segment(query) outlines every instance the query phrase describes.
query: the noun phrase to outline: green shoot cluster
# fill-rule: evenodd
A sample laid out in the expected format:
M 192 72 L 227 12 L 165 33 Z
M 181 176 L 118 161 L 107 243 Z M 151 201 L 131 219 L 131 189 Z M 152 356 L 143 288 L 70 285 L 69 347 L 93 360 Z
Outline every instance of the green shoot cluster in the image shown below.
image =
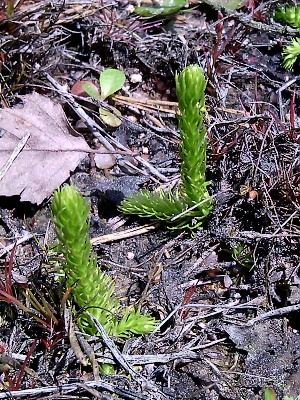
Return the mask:
M 96 330 L 88 314 L 92 314 L 100 323 L 108 334 L 120 338 L 126 338 L 132 334 L 142 334 L 151 333 L 156 325 L 155 319 L 147 315 L 142 315 L 139 311 L 132 311 L 126 310 L 121 319 L 117 316 L 122 310 L 121 305 L 115 296 L 115 286 L 113 280 L 104 272 L 99 269 L 96 258 L 92 250 L 89 235 L 89 225 L 88 218 L 90 209 L 86 201 L 73 186 L 64 186 L 55 192 L 52 202 L 52 218 L 55 228 L 55 232 L 59 240 L 62 252 L 65 260 L 63 266 L 66 277 L 66 285 L 72 288 L 72 296 L 75 302 L 81 309 L 78 324 L 83 331 L 95 335 Z
M 212 207 L 212 201 L 207 190 L 208 183 L 205 178 L 206 168 L 206 154 L 207 146 L 206 131 L 204 123 L 205 107 L 205 97 L 206 81 L 202 69 L 197 65 L 191 65 L 178 75 L 176 75 L 176 90 L 179 106 L 178 120 L 179 124 L 179 131 L 181 136 L 182 142 L 180 150 L 180 155 L 182 160 L 181 167 L 181 177 L 182 183 L 176 194 L 170 191 L 166 193 L 161 190 L 156 192 L 142 191 L 124 200 L 119 207 L 122 212 L 126 214 L 134 214 L 142 217 L 165 221 L 173 228 L 185 228 L 194 229 L 199 227 L 208 215 Z
M 281 7 L 277 9 L 274 15 L 274 20 L 280 22 L 284 22 L 294 28 L 300 28 L 300 6 L 284 6 L 286 7 Z M 297 58 L 300 54 L 300 38 L 294 38 L 286 48 L 284 49 L 283 54 L 284 57 L 283 62 L 283 66 L 287 69 L 291 69 L 293 66 Z

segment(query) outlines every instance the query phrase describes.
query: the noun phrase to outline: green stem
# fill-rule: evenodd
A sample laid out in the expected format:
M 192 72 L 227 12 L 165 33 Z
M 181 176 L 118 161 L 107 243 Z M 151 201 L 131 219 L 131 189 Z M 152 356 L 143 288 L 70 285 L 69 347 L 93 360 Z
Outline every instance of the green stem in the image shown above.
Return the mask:
M 180 149 L 180 154 L 182 159 L 181 168 L 181 172 L 182 186 L 176 194 L 168 193 L 161 191 L 152 193 L 148 191 L 143 191 L 130 197 L 125 199 L 121 204 L 119 208 L 124 214 L 134 214 L 144 217 L 161 220 L 171 224 L 176 228 L 188 227 L 194 229 L 200 226 L 202 222 L 208 215 L 212 207 L 212 202 L 209 198 L 207 187 L 209 183 L 205 179 L 206 167 L 206 153 L 207 145 L 205 124 L 204 126 L 206 80 L 201 69 L 198 65 L 191 65 L 184 70 L 180 75 L 176 75 L 176 88 L 179 106 L 178 120 L 179 124 L 179 131 L 182 139 L 182 143 Z M 191 211 L 184 213 L 189 207 L 202 203 Z M 183 214 L 173 224 L 173 217 Z
M 72 295 L 77 305 L 83 309 L 78 323 L 81 328 L 88 333 L 95 334 L 96 330 L 89 317 L 86 311 L 92 314 L 100 323 L 108 333 L 117 337 L 126 337 L 133 333 L 142 334 L 152 332 L 155 327 L 156 323 L 154 319 L 148 316 L 143 316 L 138 311 L 126 312 L 120 321 L 116 315 L 121 312 L 121 306 L 115 295 L 115 286 L 112 279 L 98 268 L 96 257 L 92 251 L 88 232 L 89 228 L 88 218 L 89 212 L 89 206 L 85 200 L 74 187 L 69 186 L 65 186 L 55 192 L 52 203 L 52 217 L 55 227 L 55 231 L 61 245 L 61 250 L 64 256 L 65 260 L 63 267 L 66 275 L 66 283 L 68 287 L 72 287 Z

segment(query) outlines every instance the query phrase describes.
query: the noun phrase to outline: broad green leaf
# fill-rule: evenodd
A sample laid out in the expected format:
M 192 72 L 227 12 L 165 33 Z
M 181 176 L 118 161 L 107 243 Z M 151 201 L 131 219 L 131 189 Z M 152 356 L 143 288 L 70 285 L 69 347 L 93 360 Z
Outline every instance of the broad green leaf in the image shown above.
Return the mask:
M 265 389 L 264 396 L 265 400 L 276 400 L 276 394 L 274 390 L 275 389 L 270 388 L 266 388 L 268 389 Z
M 186 5 L 186 1 L 184 0 L 161 0 L 158 6 L 144 6 L 138 7 L 135 9 L 135 13 L 142 16 L 146 17 L 161 16 L 165 16 L 173 14 L 179 11 Z
M 122 122 L 120 118 L 114 114 L 121 116 L 121 114 L 118 110 L 114 108 L 114 113 L 111 112 L 102 108 L 99 108 L 99 114 L 104 123 L 109 126 L 113 127 L 117 128 L 116 127 L 120 126 Z
M 219 9 L 223 8 L 228 11 L 233 11 L 243 6 L 246 2 L 245 0 L 205 0 L 205 2 L 213 6 L 214 8 Z
M 101 99 L 103 100 L 112 94 L 116 92 L 121 89 L 124 83 L 126 78 L 124 73 L 117 69 L 115 69 L 110 68 L 105 70 L 101 73 L 99 81 L 101 92 Z
M 82 85 L 82 89 L 91 97 L 95 99 L 101 100 L 101 96 L 93 89 L 89 83 L 85 83 L 83 84 Z

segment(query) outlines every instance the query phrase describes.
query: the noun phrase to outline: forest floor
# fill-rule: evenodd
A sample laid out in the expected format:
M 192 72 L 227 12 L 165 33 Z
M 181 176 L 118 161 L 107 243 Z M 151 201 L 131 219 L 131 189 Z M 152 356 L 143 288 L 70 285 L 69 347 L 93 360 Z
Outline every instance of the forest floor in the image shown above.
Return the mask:
M 283 69 L 281 52 L 295 32 L 274 22 L 271 17 L 276 5 L 272 0 L 230 12 L 216 9 L 205 3 L 192 2 L 184 12 L 153 18 L 138 17 L 133 11 L 136 5 L 127 0 L 115 1 L 102 0 L 25 1 L 4 3 L 0 16 L 0 122 L 1 173 L 8 156 L 26 133 L 29 147 L 36 119 L 42 124 L 37 136 L 50 139 L 63 124 L 55 120 L 62 117 L 48 104 L 61 104 L 68 122 L 97 153 L 87 152 L 70 166 L 71 152 L 66 150 L 67 159 L 57 158 L 45 138 L 42 158 L 28 151 L 23 165 L 19 156 L 14 161 L 15 175 L 11 167 L 1 176 L 0 201 L 1 268 L 0 273 L 0 398 L 53 399 L 259 399 L 281 399 L 300 395 L 300 258 L 300 179 L 299 62 L 290 72 Z M 86 361 L 82 364 L 74 352 L 74 334 L 65 324 L 68 307 L 63 279 L 58 279 L 60 257 L 50 248 L 55 239 L 50 220 L 50 200 L 54 189 L 65 182 L 75 185 L 91 204 L 90 233 L 100 266 L 115 279 L 117 294 L 124 305 L 137 305 L 161 322 L 154 334 L 113 341 L 126 365 L 110 355 L 111 347 L 99 337 L 84 338 L 94 350 L 96 362 L 84 348 Z M 192 233 L 168 229 L 162 224 L 153 228 L 147 221 L 122 216 L 117 207 L 123 197 L 142 188 L 174 187 L 180 178 L 179 137 L 176 114 L 175 74 L 191 64 L 201 65 L 208 80 L 206 93 L 207 117 L 207 178 L 214 205 L 207 221 L 199 231 Z M 74 83 L 88 80 L 98 85 L 99 75 L 105 68 L 118 68 L 126 74 L 126 82 L 118 93 L 99 104 L 116 108 L 121 114 L 122 125 L 114 128 L 105 125 L 99 117 L 98 102 L 75 91 Z M 105 354 L 115 365 L 115 375 L 99 377 L 96 371 Z M 19 139 L 9 148 L 8 134 Z M 40 190 L 34 191 L 33 184 L 38 178 Z M 17 114 L 22 123 L 15 126 Z M 101 163 L 109 155 L 108 165 Z M 130 374 L 131 366 L 137 373 Z

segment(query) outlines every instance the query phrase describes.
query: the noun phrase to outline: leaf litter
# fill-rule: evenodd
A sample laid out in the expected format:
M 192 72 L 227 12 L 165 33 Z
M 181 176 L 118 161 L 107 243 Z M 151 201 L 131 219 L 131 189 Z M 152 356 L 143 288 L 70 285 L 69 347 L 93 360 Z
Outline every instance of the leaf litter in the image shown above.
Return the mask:
M 94 379 L 91 366 L 81 367 L 74 360 L 66 332 L 57 328 L 49 335 L 35 326 L 27 314 L 19 312 L 22 318 L 11 319 L 13 307 L 4 303 L 2 331 L 8 353 L 26 353 L 24 342 L 40 334 L 45 347 L 30 355 L 30 365 L 39 375 L 39 382 L 24 375 L 18 396 L 39 398 L 45 394 L 92 398 L 89 385 L 96 388 L 94 396 L 108 396 L 108 391 L 124 399 L 240 399 L 251 400 L 264 397 L 266 387 L 271 387 L 277 400 L 287 394 L 294 397 L 300 394 L 299 331 L 299 122 L 297 118 L 299 99 L 291 100 L 292 91 L 299 92 L 298 80 L 280 68 L 280 55 L 287 31 L 267 21 L 275 3 L 261 2 L 251 15 L 244 7 L 237 13 L 224 15 L 224 9 L 218 12 L 203 4 L 194 4 L 188 13 L 177 14 L 169 21 L 147 21 L 134 18 L 121 1 L 110 5 L 104 1 L 100 11 L 98 1 L 77 5 L 67 0 L 62 10 L 60 2 L 53 1 L 60 18 L 53 23 L 53 14 L 42 2 L 27 6 L 34 9 L 23 18 L 19 11 L 2 27 L 1 80 L 10 84 L 2 87 L 0 104 L 10 101 L 19 84 L 48 84 L 47 95 L 52 96 L 54 91 L 81 117 L 63 88 L 80 80 L 94 81 L 100 70 L 115 67 L 122 69 L 127 77 L 137 74 L 142 77 L 141 81 L 128 80 L 120 95 L 107 100 L 122 110 L 122 124 L 118 130 L 96 128 L 106 141 L 113 130 L 114 146 L 122 145 L 125 153 L 130 149 L 134 155 L 117 154 L 118 164 L 112 171 L 106 171 L 110 187 L 101 179 L 91 199 L 91 234 L 99 252 L 99 263 L 113 274 L 121 297 L 141 304 L 162 320 L 160 331 L 151 336 L 124 344 L 123 353 L 129 363 L 138 367 L 163 393 L 146 392 L 120 370 L 115 377 Z M 208 156 L 212 195 L 218 194 L 207 227 L 192 239 L 183 235 L 176 237 L 162 229 L 125 240 L 122 230 L 110 233 L 122 225 L 111 194 L 122 194 L 141 171 L 137 154 L 147 147 L 147 159 L 155 171 L 149 169 L 155 189 L 160 183 L 172 180 L 178 172 L 178 140 L 175 117 L 174 74 L 195 61 L 203 66 L 209 81 L 208 92 L 210 150 Z M 38 259 L 33 240 L 17 248 L 18 257 L 26 267 L 27 285 L 37 285 L 45 299 L 45 287 L 54 290 L 53 275 L 42 257 Z M 91 165 L 82 173 L 72 174 L 72 181 L 86 194 L 95 175 Z M 94 128 L 99 120 L 98 109 L 86 109 Z M 32 222 L 33 233 L 47 231 L 35 213 L 36 223 Z M 6 214 L 7 236 L 17 238 L 7 223 L 21 223 Z M 37 34 L 28 22 L 28 15 L 31 22 L 39 18 L 41 34 Z M 95 355 L 99 364 L 108 360 L 97 349 L 95 344 Z M 0 208 L 3 235 L 3 214 L 7 211 L 3 203 Z M 38 273 L 30 273 L 33 257 Z M 20 43 L 31 48 L 30 52 L 22 52 Z M 128 170 L 126 156 L 135 168 Z M 125 181 L 124 188 L 120 183 L 111 173 Z M 134 124 L 125 126 L 127 116 Z M 40 72 L 33 61 L 39 60 Z M 23 65 L 27 73 L 20 77 Z M 50 220 L 44 207 L 45 221 Z M 0 393 L 0 398 L 6 398 L 8 393 Z M 299 65 L 293 73 L 299 76 Z M 76 98 L 81 106 L 85 100 Z M 58 80 L 63 86 L 52 85 Z M 148 180 L 139 186 L 152 184 Z M 138 107 L 137 98 L 143 99 Z
M 0 110 L 0 127 L 2 134 L 0 141 L 0 170 L 4 167 L 11 154 L 25 136 L 29 136 L 25 145 L 1 179 L 0 196 L 20 196 L 21 201 L 27 201 L 38 204 L 51 195 L 53 191 L 67 179 L 71 173 L 91 150 L 85 140 L 70 127 L 61 106 L 47 97 L 35 92 L 21 97 L 24 107 L 5 108 Z

